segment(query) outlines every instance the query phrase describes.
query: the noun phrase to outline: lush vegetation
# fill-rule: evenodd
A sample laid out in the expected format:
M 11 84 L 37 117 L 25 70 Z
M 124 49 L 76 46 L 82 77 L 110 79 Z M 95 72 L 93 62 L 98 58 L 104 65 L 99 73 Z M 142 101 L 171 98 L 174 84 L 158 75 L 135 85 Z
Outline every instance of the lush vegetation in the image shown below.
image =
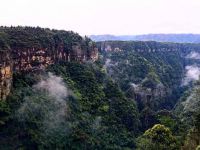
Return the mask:
M 107 149 L 157 149 L 161 150 L 170 149 L 178 149 L 184 144 L 184 140 L 186 136 L 185 128 L 184 124 L 169 111 L 164 111 L 153 112 L 149 107 L 139 113 L 135 100 L 128 97 L 122 92 L 117 84 L 106 74 L 104 69 L 100 62 L 95 63 L 97 64 L 85 63 L 87 64 L 69 63 L 56 64 L 48 67 L 46 71 L 51 72 L 58 77 L 62 77 L 63 81 L 66 86 L 68 91 L 68 95 L 62 99 L 62 103 L 57 103 L 56 99 L 43 90 L 36 90 L 36 85 L 46 78 L 48 78 L 48 74 L 43 71 L 28 73 L 18 73 L 14 74 L 14 80 L 12 92 L 6 101 L 1 101 L 0 119 L 1 125 L 1 143 L 1 149 L 14 149 L 18 148 L 23 149 Z M 199 126 L 199 120 L 197 116 L 195 128 Z M 56 84 L 52 88 L 56 94 Z M 143 134 L 144 129 L 152 127 Z M 154 124 L 161 124 L 153 127 Z M 64 113 L 59 114 L 64 110 Z
M 169 128 L 167 128 L 163 125 L 157 124 L 152 127 L 152 128 L 147 130 L 142 136 L 138 138 L 138 150 L 170 150 L 174 150 L 178 149 L 177 139 L 172 135 L 172 133 Z
M 105 43 L 97 43 L 98 49 L 102 49 L 99 61 L 93 63 L 89 62 L 78 63 L 78 62 L 60 62 L 49 66 L 44 70 L 34 70 L 30 72 L 15 72 L 13 76 L 13 84 L 11 92 L 6 101 L 0 101 L 0 149 L 65 149 L 112 149 L 127 150 L 131 149 L 146 150 L 181 150 L 199 149 L 200 139 L 200 114 L 199 105 L 200 99 L 199 81 L 189 87 L 181 86 L 183 78 L 185 74 L 185 66 L 195 63 L 199 65 L 199 60 L 186 60 L 185 57 L 189 52 L 198 50 L 199 44 L 186 44 L 147 42 L 109 42 Z M 46 29 L 26 27 L 0 27 L 0 50 L 8 50 L 14 48 L 50 48 L 52 53 L 58 47 L 57 43 L 62 43 L 66 51 L 71 50 L 73 44 L 80 44 L 83 50 L 88 51 L 90 46 L 94 44 L 89 38 L 83 38 L 76 33 Z M 107 43 L 117 48 L 113 51 L 104 51 Z
M 185 72 L 185 61 L 182 55 L 185 55 L 186 45 L 182 45 L 166 43 L 146 42 L 105 42 L 102 44 L 98 43 L 99 49 L 104 44 L 103 49 L 108 45 L 110 45 L 114 48 L 116 47 L 121 49 L 123 51 L 102 52 L 103 57 L 102 60 L 105 64 L 105 68 L 110 76 L 118 83 L 122 90 L 130 96 L 132 95 L 130 89 L 133 85 L 133 84 L 138 86 L 145 90 L 150 89 L 155 91 L 159 89 L 163 92 L 169 93 L 164 96 L 155 96 L 151 98 L 151 109 L 155 110 L 162 109 L 170 109 L 174 106 L 184 90 L 184 88 L 180 86 Z M 140 104 L 141 110 L 144 108 L 144 104 Z M 190 49 L 196 49 L 195 44 Z M 182 52 L 179 51 L 180 47 L 181 47 Z M 139 101 L 143 103 L 141 99 Z M 139 50 L 143 50 L 142 52 Z
M 84 51 L 89 51 L 90 47 L 95 43 L 88 38 L 87 37 L 83 38 L 78 34 L 73 32 L 74 31 L 55 30 L 51 30 L 47 28 L 33 27 L 23 27 L 19 26 L 17 27 L 0 27 L 0 50 L 17 49 L 34 48 L 48 48 L 52 51 L 49 52 L 53 52 L 61 46 L 63 46 L 65 51 L 68 52 L 71 50 L 73 45 L 80 45 Z
M 14 74 L 14 88 L 6 104 L 2 103 L 1 112 L 1 148 L 6 149 L 14 149 L 18 148 L 25 149 L 123 149 L 127 148 L 132 149 L 135 147 L 135 137 L 138 133 L 139 120 L 138 119 L 138 112 L 134 101 L 128 100 L 116 84 L 105 75 L 100 66 L 91 64 L 65 63 L 63 64 L 50 66 L 47 70 L 63 78 L 64 82 L 72 92 L 67 98 L 63 99 L 67 105 L 68 109 L 63 118 L 62 122 L 58 125 L 59 120 L 51 119 L 50 114 L 57 116 L 57 109 L 61 109 L 59 105 L 55 103 L 53 98 L 44 92 L 40 91 L 35 91 L 34 85 L 42 79 L 40 78 L 47 75 L 42 72 L 35 74 L 36 73 L 24 74 Z M 53 121 L 53 127 L 43 127 L 44 125 L 45 116 L 48 116 L 47 124 L 51 124 Z M 24 107 L 28 105 L 29 107 Z
M 119 86 L 128 98 L 134 98 L 136 102 L 139 112 L 139 117 L 141 124 L 140 131 L 144 132 L 156 124 L 161 124 L 167 127 L 176 139 L 176 141 L 171 147 L 169 143 L 165 145 L 152 142 L 152 139 L 145 135 L 140 136 L 137 141 L 139 149 L 170 149 L 174 149 L 195 148 L 199 144 L 193 141 L 199 140 L 195 124 L 194 119 L 199 109 L 199 83 L 191 84 L 191 88 L 182 85 L 185 74 L 185 66 L 194 64 L 198 66 L 200 60 L 196 59 L 187 59 L 188 54 L 194 51 L 198 52 L 199 44 L 184 44 L 168 43 L 146 42 L 136 42 L 128 41 L 124 42 L 118 41 L 108 41 L 106 42 L 101 42 L 97 43 L 98 47 L 102 50 L 102 55 L 101 60 L 107 73 Z

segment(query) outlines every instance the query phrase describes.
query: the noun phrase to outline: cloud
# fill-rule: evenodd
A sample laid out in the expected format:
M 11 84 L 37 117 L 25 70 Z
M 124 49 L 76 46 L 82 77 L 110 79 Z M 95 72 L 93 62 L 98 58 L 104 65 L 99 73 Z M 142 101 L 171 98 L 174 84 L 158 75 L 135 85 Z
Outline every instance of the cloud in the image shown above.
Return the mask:
M 184 86 L 189 84 L 190 82 L 194 81 L 199 80 L 200 72 L 200 68 L 199 67 L 195 65 L 190 65 L 192 66 L 186 66 L 185 70 L 186 68 L 186 74 L 184 79 L 183 80 L 182 85 L 184 85 Z
M 68 90 L 64 83 L 62 78 L 54 75 L 52 73 L 48 73 L 48 75 L 46 79 L 40 81 L 38 84 L 34 85 L 34 88 L 38 90 L 43 90 L 49 94 L 49 96 L 53 97 L 57 100 L 60 101 L 68 95 Z
M 41 81 L 40 81 L 31 88 L 31 94 L 26 96 L 24 99 L 24 101 L 21 105 L 21 106 L 16 113 L 16 115 L 19 121 L 26 125 L 27 122 L 34 121 L 38 127 L 40 131 L 39 133 L 41 137 L 48 141 L 50 139 L 55 138 L 55 141 L 67 136 L 70 130 L 70 123 L 68 122 L 69 114 L 69 108 L 67 103 L 68 97 L 69 96 L 70 96 L 72 92 L 67 87 L 63 81 L 64 80 L 60 77 L 56 76 L 49 72 L 47 76 L 43 76 Z
M 193 51 L 189 53 L 186 57 L 188 59 L 200 59 L 200 53 L 198 53 Z
M 138 88 L 139 85 L 138 85 L 134 83 L 130 83 L 130 85 L 134 88 Z
M 107 58 L 105 62 L 105 66 L 106 68 L 110 66 L 111 64 L 111 59 L 109 59 Z

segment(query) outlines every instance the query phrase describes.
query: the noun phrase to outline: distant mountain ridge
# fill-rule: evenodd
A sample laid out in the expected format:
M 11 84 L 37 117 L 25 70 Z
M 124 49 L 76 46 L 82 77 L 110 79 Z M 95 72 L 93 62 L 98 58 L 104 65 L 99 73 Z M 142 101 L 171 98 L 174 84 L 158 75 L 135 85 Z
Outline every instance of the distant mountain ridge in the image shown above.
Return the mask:
M 122 35 L 118 36 L 106 34 L 104 35 L 91 35 L 90 38 L 95 41 L 129 41 L 150 41 L 167 42 L 184 43 L 200 43 L 200 34 L 153 34 L 135 35 Z

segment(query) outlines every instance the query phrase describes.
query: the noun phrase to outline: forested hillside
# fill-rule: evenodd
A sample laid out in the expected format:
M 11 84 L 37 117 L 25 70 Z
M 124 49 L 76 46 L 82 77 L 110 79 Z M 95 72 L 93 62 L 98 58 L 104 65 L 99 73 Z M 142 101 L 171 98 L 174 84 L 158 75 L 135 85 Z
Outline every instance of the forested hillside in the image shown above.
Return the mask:
M 187 146 L 182 146 L 183 150 L 186 147 L 186 149 L 193 149 L 200 143 L 194 140 L 199 141 L 199 136 L 195 126 L 196 117 L 199 111 L 199 74 L 200 57 L 199 52 L 199 44 L 187 44 L 169 43 L 147 42 L 137 42 L 107 41 L 105 42 L 98 42 L 97 46 L 101 51 L 101 60 L 104 64 L 104 68 L 109 76 L 118 84 L 127 97 L 135 100 L 137 105 L 141 125 L 140 127 L 140 131 L 144 131 L 152 127 L 156 124 L 159 123 L 163 124 L 170 128 L 177 137 L 180 138 L 178 141 L 180 145 L 184 143 L 184 137 L 188 140 L 186 134 L 191 131 L 193 138 Z M 160 149 L 150 145 L 156 149 Z M 146 140 L 142 138 L 139 140 Z
M 64 63 L 62 64 L 49 66 L 46 71 L 52 73 L 48 74 L 42 72 L 23 74 L 18 73 L 14 74 L 14 80 L 12 92 L 6 101 L 1 101 L 1 149 L 17 149 L 15 148 L 27 149 L 108 149 L 135 148 L 135 137 L 139 132 L 138 128 L 139 124 L 138 116 L 138 112 L 134 101 L 128 100 L 119 88 L 113 81 L 106 77 L 105 73 L 101 70 L 99 65 L 72 63 Z
M 10 150 L 17 149 L 59 149 L 86 149 L 100 149 L 127 150 L 131 149 L 144 150 L 195 150 L 200 144 L 200 122 L 199 117 L 200 112 L 199 108 L 200 100 L 199 88 L 200 62 L 200 44 L 185 44 L 152 42 L 116 41 L 99 42 L 95 43 L 85 36 L 84 38 L 73 32 L 45 29 L 40 28 L 20 27 L 12 28 L 0 27 L 0 48 L 1 46 L 0 61 L 0 89 L 1 93 L 0 108 L 0 149 Z
M 60 62 L 69 62 L 74 61 L 78 62 L 91 61 L 96 61 L 98 58 L 98 51 L 94 43 L 90 39 L 86 37 L 82 37 L 76 33 L 71 31 L 55 30 L 46 29 L 38 27 L 37 28 L 31 27 L 22 27 L 0 27 L 0 88 L 0 99 L 5 99 L 8 94 L 9 94 L 11 86 L 12 80 L 12 76 L 13 72 L 21 72 L 25 71 L 25 72 L 39 69 L 43 69 L 52 64 Z

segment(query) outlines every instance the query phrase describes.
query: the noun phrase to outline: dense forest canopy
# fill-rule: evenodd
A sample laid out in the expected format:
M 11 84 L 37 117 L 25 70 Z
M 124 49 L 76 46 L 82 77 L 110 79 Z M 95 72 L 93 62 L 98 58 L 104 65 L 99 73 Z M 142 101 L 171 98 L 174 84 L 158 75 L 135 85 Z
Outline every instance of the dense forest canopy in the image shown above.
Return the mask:
M 63 44 L 66 51 L 72 49 L 70 48 L 74 45 L 80 44 L 83 49 L 89 44 L 94 44 L 89 38 L 85 37 L 84 38 L 79 35 L 79 34 L 72 31 L 57 30 L 53 29 L 52 30 L 47 28 L 33 27 L 24 27 L 20 26 L 16 27 L 5 27 L 1 26 L 0 29 L 0 39 L 1 49 L 16 48 L 48 48 L 53 49 L 58 46 L 58 44 L 62 43 Z

